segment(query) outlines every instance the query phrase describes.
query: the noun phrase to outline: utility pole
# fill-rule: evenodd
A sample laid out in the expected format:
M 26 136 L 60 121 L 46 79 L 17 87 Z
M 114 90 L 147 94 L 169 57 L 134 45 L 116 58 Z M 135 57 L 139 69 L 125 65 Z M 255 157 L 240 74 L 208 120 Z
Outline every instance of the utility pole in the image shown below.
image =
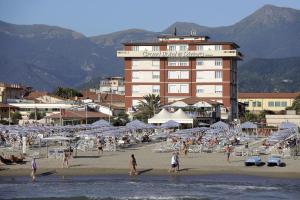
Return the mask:
M 9 127 L 10 125 L 11 118 L 10 109 L 10 105 L 8 103 L 9 111 L 9 121 L 8 119 L 9 123 Z
M 86 120 L 86 126 L 87 124 L 87 103 L 85 106 L 85 110 Z

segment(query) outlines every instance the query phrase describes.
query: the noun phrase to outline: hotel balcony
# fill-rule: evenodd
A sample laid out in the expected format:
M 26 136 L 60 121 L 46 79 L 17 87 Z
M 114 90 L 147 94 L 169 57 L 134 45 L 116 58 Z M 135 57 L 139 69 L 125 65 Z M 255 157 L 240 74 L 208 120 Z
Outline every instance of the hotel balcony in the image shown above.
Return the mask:
M 117 57 L 132 57 L 139 58 L 139 57 L 143 58 L 147 57 L 152 58 L 159 57 L 157 58 L 164 57 L 235 57 L 239 59 L 242 59 L 242 54 L 236 50 L 221 50 L 193 51 L 146 51 L 148 50 L 140 51 L 130 51 L 120 50 L 118 51 L 117 52 Z

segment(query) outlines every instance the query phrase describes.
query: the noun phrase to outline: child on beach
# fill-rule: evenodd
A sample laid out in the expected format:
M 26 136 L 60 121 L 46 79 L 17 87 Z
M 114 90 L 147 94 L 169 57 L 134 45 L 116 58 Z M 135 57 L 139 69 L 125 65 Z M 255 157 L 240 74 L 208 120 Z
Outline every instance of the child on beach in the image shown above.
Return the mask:
M 136 160 L 134 156 L 134 154 L 132 154 L 130 160 L 130 164 L 129 162 L 130 166 L 130 170 L 129 174 L 130 176 L 134 175 L 138 175 L 136 168 L 137 164 Z
M 36 175 L 37 165 L 35 159 L 36 158 L 33 158 L 31 163 L 32 173 L 31 172 L 32 181 L 35 181 L 36 179 Z

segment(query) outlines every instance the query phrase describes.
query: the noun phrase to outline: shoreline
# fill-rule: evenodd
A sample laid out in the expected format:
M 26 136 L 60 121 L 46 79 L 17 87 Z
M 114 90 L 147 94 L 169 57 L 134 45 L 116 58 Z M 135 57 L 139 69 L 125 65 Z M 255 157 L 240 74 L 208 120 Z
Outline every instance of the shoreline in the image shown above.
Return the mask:
M 272 178 L 298 179 L 300 179 L 300 172 L 281 172 L 271 171 L 273 172 L 262 170 L 242 169 L 241 168 L 237 169 L 233 167 L 229 167 L 221 169 L 188 169 L 182 168 L 179 172 L 175 173 L 169 173 L 167 169 L 138 169 L 139 175 L 137 176 L 194 176 L 217 175 L 235 175 L 254 176 Z M 129 169 L 125 169 L 97 168 L 41 168 L 43 169 L 38 169 L 37 174 L 38 177 L 45 176 L 81 176 L 114 175 L 128 175 Z M 0 177 L 15 177 L 26 176 L 30 177 L 31 169 L 16 169 L 0 168 Z

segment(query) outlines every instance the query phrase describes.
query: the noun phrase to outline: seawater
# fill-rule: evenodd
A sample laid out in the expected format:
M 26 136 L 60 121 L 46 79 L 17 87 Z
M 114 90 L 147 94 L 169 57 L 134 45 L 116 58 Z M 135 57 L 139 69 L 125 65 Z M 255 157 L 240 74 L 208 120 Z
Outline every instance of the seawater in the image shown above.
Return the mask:
M 36 182 L 32 182 L 29 177 L 0 177 L 0 199 L 52 199 L 79 200 L 98 199 L 123 200 L 132 199 L 136 200 L 145 199 L 153 200 L 157 199 L 162 200 L 166 199 L 191 200 L 228 199 L 232 200 L 239 199 L 253 199 L 257 200 L 276 199 L 300 199 L 300 179 L 280 179 L 250 176 L 230 175 L 183 176 L 158 176 L 142 175 L 134 177 L 130 177 L 125 175 L 78 176 L 67 176 L 63 177 L 55 175 L 48 176 L 38 176 Z

